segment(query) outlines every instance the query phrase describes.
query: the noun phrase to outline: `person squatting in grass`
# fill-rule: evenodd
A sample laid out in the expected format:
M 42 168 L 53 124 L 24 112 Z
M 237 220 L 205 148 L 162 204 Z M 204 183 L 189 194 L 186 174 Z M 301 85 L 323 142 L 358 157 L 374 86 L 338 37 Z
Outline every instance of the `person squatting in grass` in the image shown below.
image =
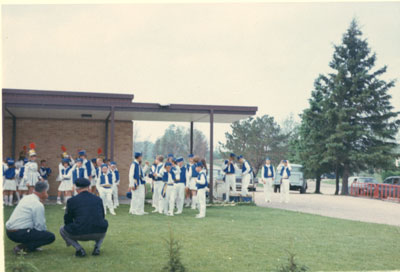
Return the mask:
M 92 254 L 95 256 L 100 255 L 100 249 L 106 234 L 108 227 L 108 222 L 105 218 L 105 212 L 103 202 L 100 198 L 90 192 L 90 188 L 91 182 L 85 178 L 78 178 L 75 183 L 77 195 L 71 198 L 67 202 L 67 206 L 64 217 L 64 225 L 60 229 L 60 235 L 65 241 L 67 246 L 73 246 L 76 251 L 75 255 L 78 257 L 83 257 L 87 255 L 85 251 L 78 241 L 95 241 L 95 245 Z
M 44 205 L 43 204 L 46 200 L 48 196 L 47 192 L 48 188 L 47 184 L 43 182 L 37 182 L 34 187 L 33 194 L 23 197 L 14 210 L 6 224 L 6 234 L 9 239 L 19 244 L 13 250 L 16 255 L 22 250 L 29 252 L 38 251 L 40 246 L 51 244 L 55 241 L 55 235 L 47 230 Z

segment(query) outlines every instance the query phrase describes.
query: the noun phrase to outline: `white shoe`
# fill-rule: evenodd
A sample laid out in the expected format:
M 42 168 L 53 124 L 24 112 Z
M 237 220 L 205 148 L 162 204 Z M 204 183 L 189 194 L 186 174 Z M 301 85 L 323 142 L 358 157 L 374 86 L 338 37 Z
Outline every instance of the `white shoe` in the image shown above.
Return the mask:
M 182 214 L 182 211 L 179 211 L 174 214 Z
M 110 211 L 111 216 L 112 215 L 116 215 L 117 214 L 113 211 Z
M 192 210 L 196 210 L 196 207 L 191 207 Z
M 150 214 L 148 212 L 144 212 L 141 214 L 145 215 Z
M 66 206 L 65 206 L 61 209 L 66 210 Z
M 204 218 L 205 216 L 199 214 L 197 215 L 196 216 L 195 218 Z
M 156 209 L 151 212 L 153 213 L 157 213 L 159 211 Z
M 60 205 L 62 205 L 62 202 L 59 200 L 57 200 L 57 204 Z

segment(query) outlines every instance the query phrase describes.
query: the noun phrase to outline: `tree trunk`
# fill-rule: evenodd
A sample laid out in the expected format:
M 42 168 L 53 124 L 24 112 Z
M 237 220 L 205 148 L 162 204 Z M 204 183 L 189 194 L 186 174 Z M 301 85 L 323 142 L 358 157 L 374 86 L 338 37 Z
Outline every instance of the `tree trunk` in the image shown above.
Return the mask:
M 336 184 L 335 195 L 338 195 L 339 193 L 339 174 L 338 167 L 337 167 L 335 172 L 336 178 Z
M 348 179 L 350 174 L 349 167 L 349 166 L 346 162 L 344 165 L 342 180 L 342 186 L 341 195 L 348 195 Z
M 321 178 L 321 174 L 320 176 L 317 172 L 316 179 L 316 183 L 315 192 L 313 193 L 318 194 L 322 193 L 320 191 Z

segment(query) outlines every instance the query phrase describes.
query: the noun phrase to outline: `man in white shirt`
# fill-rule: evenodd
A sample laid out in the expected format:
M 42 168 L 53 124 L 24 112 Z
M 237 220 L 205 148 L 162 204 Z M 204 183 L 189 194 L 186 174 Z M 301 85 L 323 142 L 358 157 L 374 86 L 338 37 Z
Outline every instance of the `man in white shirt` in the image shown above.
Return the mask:
M 241 195 L 243 196 L 247 196 L 248 194 L 248 187 L 250 183 L 251 177 L 251 176 L 253 173 L 252 169 L 250 165 L 247 160 L 244 159 L 243 155 L 240 155 L 238 158 L 239 161 L 242 165 L 242 182 Z
M 271 161 L 269 157 L 267 157 L 264 166 L 262 166 L 261 171 L 261 180 L 264 186 L 265 201 L 267 202 L 271 202 L 272 189 L 273 181 L 275 177 L 275 170 L 271 163 Z
M 47 192 L 48 186 L 45 182 L 37 182 L 35 185 L 33 194 L 24 197 L 16 207 L 6 224 L 6 233 L 9 239 L 19 244 L 14 249 L 14 253 L 18 253 L 22 250 L 30 252 L 36 251 L 41 246 L 53 243 L 55 240 L 55 235 L 52 233 L 47 231 L 44 206 L 43 204 L 46 200 L 48 196 Z
M 281 184 L 280 191 L 281 193 L 280 202 L 288 203 L 289 201 L 289 197 L 290 183 L 289 179 L 291 174 L 291 168 L 290 164 L 288 160 L 282 160 L 278 167 L 278 170 L 281 176 Z

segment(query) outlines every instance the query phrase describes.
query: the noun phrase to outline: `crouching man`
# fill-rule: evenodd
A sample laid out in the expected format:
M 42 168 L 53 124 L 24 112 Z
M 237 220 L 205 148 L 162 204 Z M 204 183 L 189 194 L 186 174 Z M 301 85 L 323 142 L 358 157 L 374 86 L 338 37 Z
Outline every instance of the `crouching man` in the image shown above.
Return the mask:
M 33 194 L 26 196 L 22 198 L 6 223 L 6 233 L 9 239 L 19 244 L 14 249 L 14 253 L 18 253 L 22 250 L 29 252 L 40 250 L 39 247 L 45 245 L 53 243 L 55 240 L 55 235 L 52 233 L 47 231 L 46 225 L 44 203 L 48 196 L 47 192 L 48 186 L 45 182 L 39 182 L 35 184 Z
M 87 178 L 80 178 L 75 181 L 76 190 L 78 194 L 67 201 L 66 212 L 64 216 L 64 223 L 65 225 L 60 228 L 60 234 L 68 246 L 72 245 L 76 250 L 76 257 L 82 257 L 86 256 L 86 252 L 78 242 L 79 241 L 95 241 L 95 246 L 92 255 L 99 255 L 101 245 L 105 237 L 108 226 L 108 222 L 105 218 L 104 208 L 102 199 L 89 192 L 91 183 Z

